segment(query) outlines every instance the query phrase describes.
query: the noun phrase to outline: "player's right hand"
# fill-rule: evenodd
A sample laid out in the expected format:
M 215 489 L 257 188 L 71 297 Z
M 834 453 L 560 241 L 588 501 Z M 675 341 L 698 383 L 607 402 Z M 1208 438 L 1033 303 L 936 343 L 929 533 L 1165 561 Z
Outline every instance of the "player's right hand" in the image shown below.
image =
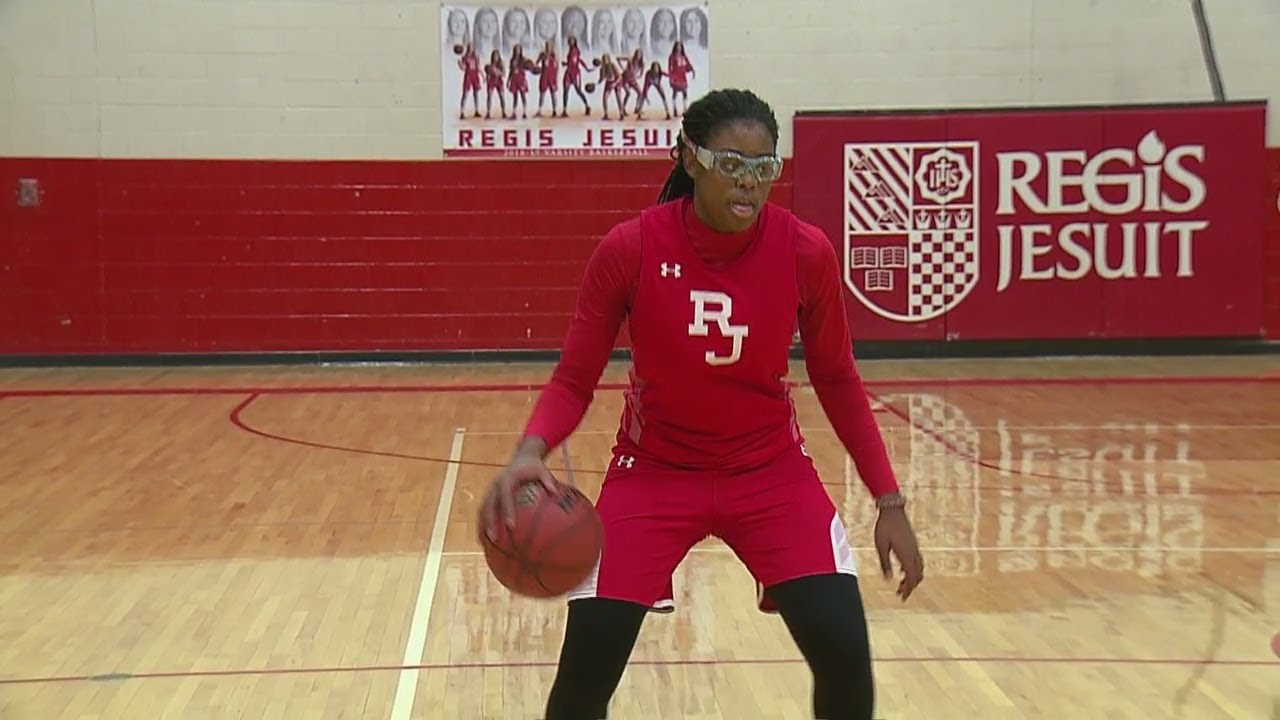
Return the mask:
M 525 482 L 534 481 L 539 482 L 550 493 L 559 493 L 558 481 L 542 459 L 542 452 L 535 449 L 527 450 L 521 447 L 508 464 L 491 483 L 480 508 L 479 525 L 492 541 L 496 536 L 499 522 L 504 522 L 509 528 L 514 522 L 515 507 L 514 498 L 516 489 Z

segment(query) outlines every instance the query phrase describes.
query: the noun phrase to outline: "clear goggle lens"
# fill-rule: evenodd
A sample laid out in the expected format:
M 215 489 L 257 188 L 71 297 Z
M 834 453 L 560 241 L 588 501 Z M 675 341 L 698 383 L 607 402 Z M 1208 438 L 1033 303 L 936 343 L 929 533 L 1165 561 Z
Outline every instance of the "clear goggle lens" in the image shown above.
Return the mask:
M 694 149 L 695 155 L 701 164 L 729 178 L 738 180 L 752 173 L 759 182 L 772 182 L 780 178 L 783 167 L 783 160 L 775 155 L 755 157 L 748 157 L 731 150 L 712 151 L 694 144 L 685 139 L 686 144 Z
M 732 179 L 740 179 L 749 173 L 754 174 L 757 179 L 762 182 L 771 182 L 776 180 L 780 177 L 782 170 L 782 160 L 774 156 L 770 156 L 749 158 L 730 151 L 712 152 L 713 158 L 712 166 L 718 172 Z

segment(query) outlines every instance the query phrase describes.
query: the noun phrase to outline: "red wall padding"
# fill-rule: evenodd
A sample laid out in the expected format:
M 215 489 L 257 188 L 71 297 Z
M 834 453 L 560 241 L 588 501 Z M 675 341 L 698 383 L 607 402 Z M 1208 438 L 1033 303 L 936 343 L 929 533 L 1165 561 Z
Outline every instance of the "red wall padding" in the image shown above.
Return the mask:
M 12 200 L 0 204 L 0 353 L 103 353 L 426 350 L 558 348 L 573 307 L 582 270 L 600 235 L 654 200 L 670 166 L 668 161 L 318 162 L 0 159 L 0 180 L 10 189 L 23 177 L 38 178 L 43 194 L 39 208 L 19 208 Z M 790 207 L 790 180 L 786 177 L 774 190 L 773 201 Z
M 1268 234 L 1266 248 L 1266 261 L 1267 274 L 1264 286 L 1264 324 L 1266 337 L 1274 339 L 1280 337 L 1280 148 L 1267 148 L 1267 167 L 1269 185 L 1268 200 Z
M 583 266 L 601 232 L 653 201 L 669 167 L 666 161 L 334 162 L 66 160 L 0 158 L 0 182 L 9 189 L 0 205 L 0 354 L 502 349 L 557 348 L 571 311 Z M 1280 337 L 1280 208 L 1270 207 L 1266 324 L 1268 337 Z M 14 201 L 18 178 L 38 178 L 42 192 L 40 207 L 19 209 Z M 1280 149 L 1269 150 L 1272 204 L 1280 194 Z M 775 187 L 773 201 L 791 206 L 790 175 Z

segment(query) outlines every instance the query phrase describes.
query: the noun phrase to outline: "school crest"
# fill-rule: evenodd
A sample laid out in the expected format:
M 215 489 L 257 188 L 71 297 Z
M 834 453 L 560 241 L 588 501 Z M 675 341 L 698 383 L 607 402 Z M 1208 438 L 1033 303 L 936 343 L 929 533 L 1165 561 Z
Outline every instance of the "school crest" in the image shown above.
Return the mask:
M 880 316 L 900 322 L 921 322 L 939 317 L 957 306 L 975 287 L 979 277 L 978 148 L 977 142 L 939 142 L 931 143 L 853 143 L 845 145 L 845 283 L 864 306 Z

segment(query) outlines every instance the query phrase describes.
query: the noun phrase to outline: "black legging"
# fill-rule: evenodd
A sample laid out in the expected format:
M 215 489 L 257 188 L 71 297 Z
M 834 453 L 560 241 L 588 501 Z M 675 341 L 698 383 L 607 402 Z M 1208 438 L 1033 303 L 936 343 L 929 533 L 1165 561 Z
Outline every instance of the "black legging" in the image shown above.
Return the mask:
M 803 578 L 779 584 L 767 590 L 813 674 L 813 710 L 818 720 L 871 720 L 875 699 L 866 619 L 856 576 L 834 574 Z M 567 624 L 556 677 L 549 696 L 545 720 L 605 720 L 609 703 L 624 672 L 648 609 L 633 603 L 602 599 L 583 599 L 570 602 Z

